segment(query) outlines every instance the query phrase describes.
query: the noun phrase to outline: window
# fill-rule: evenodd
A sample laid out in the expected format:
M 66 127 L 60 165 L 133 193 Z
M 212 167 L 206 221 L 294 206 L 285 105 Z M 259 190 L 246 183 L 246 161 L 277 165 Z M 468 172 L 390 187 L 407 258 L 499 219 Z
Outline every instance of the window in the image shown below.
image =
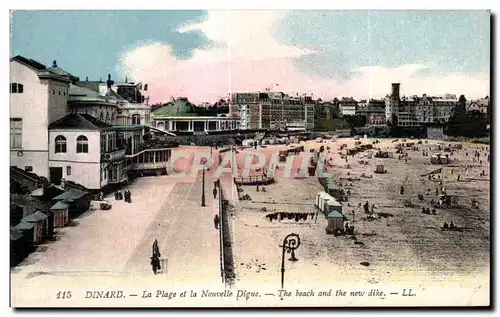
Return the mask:
M 53 89 L 52 94 L 55 95 L 55 89 Z
M 10 136 L 11 148 L 22 148 L 22 119 L 20 118 L 11 118 L 10 121 Z
M 71 175 L 71 166 L 67 166 L 66 169 L 66 173 L 67 175 Z
M 11 83 L 10 89 L 11 93 L 23 93 L 23 85 L 18 83 Z
M 140 116 L 139 114 L 136 114 L 132 115 L 132 125 L 140 125 Z
M 61 91 L 58 91 L 58 95 L 61 95 Z
M 113 149 L 113 135 L 108 135 L 107 138 L 107 146 L 106 151 L 112 151 Z
M 86 136 L 81 135 L 77 137 L 77 153 L 88 153 L 88 140 Z
M 66 96 L 66 92 L 64 90 L 63 95 L 64 96 Z
M 67 141 L 65 137 L 61 135 L 60 135 L 55 138 L 55 153 L 66 153 L 67 151 Z

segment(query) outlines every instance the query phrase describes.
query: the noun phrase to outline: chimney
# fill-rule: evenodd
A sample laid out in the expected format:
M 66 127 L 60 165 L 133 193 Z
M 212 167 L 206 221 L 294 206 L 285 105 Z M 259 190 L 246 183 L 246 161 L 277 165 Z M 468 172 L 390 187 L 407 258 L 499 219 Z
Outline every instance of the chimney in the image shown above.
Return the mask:
M 128 77 L 125 78 L 125 83 L 128 83 Z
M 57 62 L 58 61 L 54 60 L 52 66 L 53 67 L 57 67 Z
M 88 76 L 86 76 L 86 81 L 88 81 Z
M 107 83 L 108 90 L 110 90 L 114 82 L 111 80 L 111 74 L 108 74 L 108 78 Z

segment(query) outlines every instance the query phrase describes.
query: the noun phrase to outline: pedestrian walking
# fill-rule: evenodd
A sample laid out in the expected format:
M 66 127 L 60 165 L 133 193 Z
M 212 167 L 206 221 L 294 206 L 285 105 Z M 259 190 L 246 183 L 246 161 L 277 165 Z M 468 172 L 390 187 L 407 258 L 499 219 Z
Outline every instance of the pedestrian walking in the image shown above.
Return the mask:
M 402 185 L 400 189 L 400 194 L 403 195 L 404 193 L 404 188 Z
M 214 186 L 213 190 L 213 194 L 215 200 L 217 196 L 217 190 Z
M 127 203 L 131 203 L 131 195 L 130 191 L 127 190 L 124 192 L 125 200 Z
M 153 243 L 152 251 L 153 257 L 157 257 L 160 258 L 161 256 L 157 239 L 155 239 L 155 241 Z
M 218 215 L 216 214 L 214 217 L 214 226 L 217 231 L 219 227 L 219 224 L 220 220 Z
M 151 258 L 151 263 L 153 272 L 155 275 L 157 274 L 157 270 L 161 269 L 160 262 L 159 258 L 155 256 L 154 256 L 152 257 Z

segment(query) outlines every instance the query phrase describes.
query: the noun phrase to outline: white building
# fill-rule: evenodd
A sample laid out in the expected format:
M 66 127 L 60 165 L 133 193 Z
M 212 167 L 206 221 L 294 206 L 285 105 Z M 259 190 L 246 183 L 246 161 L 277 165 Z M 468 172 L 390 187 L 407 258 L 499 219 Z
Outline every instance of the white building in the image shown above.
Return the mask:
M 63 179 L 83 185 L 90 191 L 98 191 L 107 185 L 118 184 L 128 180 L 128 174 L 147 173 L 166 173 L 166 163 L 170 156 L 171 148 L 176 143 L 156 141 L 147 143 L 144 137 L 149 127 L 140 123 L 147 123 L 149 116 L 149 106 L 141 104 L 145 109 L 143 113 L 138 113 L 135 104 L 126 100 L 111 89 L 109 77 L 107 83 L 85 81 L 85 87 L 75 85 L 81 82 L 74 76 L 59 68 L 56 62 L 49 68 L 39 62 L 19 56 L 10 59 L 10 164 L 48 179 L 51 183 L 60 184 Z M 134 120 L 134 110 L 140 118 L 134 125 L 114 126 L 119 117 L 118 110 L 121 106 L 126 111 L 131 111 L 130 121 Z M 106 92 L 100 95 L 99 88 L 103 84 L 107 86 Z
M 490 104 L 490 100 L 489 96 L 486 96 L 486 97 L 475 100 L 468 100 L 466 103 L 466 110 L 467 112 L 472 111 L 478 111 L 484 114 L 488 114 L 490 110 L 489 111 Z
M 229 118 L 239 118 L 240 123 L 239 129 L 258 130 L 262 129 L 269 130 L 275 130 L 296 129 L 301 130 L 314 128 L 314 111 L 315 103 L 310 96 L 290 96 L 282 92 L 273 92 L 265 90 L 267 92 L 243 93 L 233 93 L 230 95 Z
M 340 112 L 343 116 L 352 116 L 356 115 L 356 112 L 358 108 L 358 103 L 354 98 L 350 97 L 344 97 L 339 100 L 339 104 Z
M 240 121 L 236 118 L 228 117 L 224 115 L 212 116 L 201 116 L 197 114 L 193 104 L 192 104 L 185 98 L 177 98 L 164 106 L 153 111 L 151 115 L 152 120 L 152 124 L 157 130 L 166 131 L 174 133 L 201 134 L 238 130 L 240 127 Z
M 448 94 L 441 97 L 433 97 L 423 94 L 422 97 L 415 96 L 407 97 L 399 97 L 400 87 L 400 83 L 393 83 L 391 95 L 386 96 L 385 100 L 386 104 L 386 120 L 392 124 L 396 123 L 399 126 L 410 127 L 421 126 L 427 123 L 443 123 L 448 122 L 455 108 L 459 104 L 456 95 Z
M 117 136 L 114 127 L 99 120 L 88 114 L 70 114 L 49 125 L 49 157 L 50 183 L 59 184 L 62 179 L 72 181 L 80 184 L 91 190 L 99 189 L 109 184 L 115 184 L 127 181 L 127 170 L 125 162 L 125 149 L 124 144 L 117 144 Z
M 10 59 L 10 164 L 45 177 L 49 177 L 49 134 L 47 128 L 51 122 L 55 121 L 65 116 L 67 112 L 67 104 L 71 79 L 69 76 L 58 74 L 56 62 L 55 67 L 49 68 L 39 62 L 20 56 L 16 56 Z

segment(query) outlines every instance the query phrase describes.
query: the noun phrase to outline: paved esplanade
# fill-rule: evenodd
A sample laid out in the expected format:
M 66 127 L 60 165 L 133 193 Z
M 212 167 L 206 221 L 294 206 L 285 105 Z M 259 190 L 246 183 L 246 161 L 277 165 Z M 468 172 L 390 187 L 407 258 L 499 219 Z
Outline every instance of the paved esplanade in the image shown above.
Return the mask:
M 129 188 L 132 193 L 132 204 L 114 200 L 113 194 L 106 198 L 114 204 L 111 210 L 104 211 L 100 210 L 90 211 L 76 219 L 77 225 L 63 228 L 59 231 L 60 240 L 42 245 L 20 265 L 12 270 L 12 291 L 21 296 L 25 287 L 32 288 L 39 283 L 39 290 L 46 288 L 47 277 L 56 284 L 58 278 L 96 278 L 117 276 L 162 279 L 166 284 L 201 283 L 208 285 L 221 285 L 219 257 L 219 243 L 218 232 L 214 227 L 213 219 L 218 210 L 218 200 L 213 199 L 213 180 L 207 172 L 205 186 L 206 207 L 201 207 L 201 171 L 196 181 L 188 179 L 177 180 L 169 176 L 138 178 Z M 158 242 L 162 257 L 167 260 L 166 273 L 154 276 L 150 263 L 153 242 L 156 238 Z
M 218 210 L 217 200 L 213 200 L 213 181 L 207 172 L 205 183 L 205 197 L 206 207 L 201 207 L 201 195 L 202 187 L 200 175 L 195 183 L 189 182 L 177 183 L 169 194 L 164 200 L 163 204 L 133 252 L 125 267 L 125 271 L 135 274 L 152 274 L 151 266 L 147 265 L 152 251 L 152 242 L 157 238 L 162 257 L 166 262 L 166 273 L 167 279 L 182 282 L 209 282 L 220 283 L 219 248 L 219 240 L 217 231 L 214 226 L 213 218 Z

